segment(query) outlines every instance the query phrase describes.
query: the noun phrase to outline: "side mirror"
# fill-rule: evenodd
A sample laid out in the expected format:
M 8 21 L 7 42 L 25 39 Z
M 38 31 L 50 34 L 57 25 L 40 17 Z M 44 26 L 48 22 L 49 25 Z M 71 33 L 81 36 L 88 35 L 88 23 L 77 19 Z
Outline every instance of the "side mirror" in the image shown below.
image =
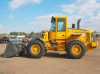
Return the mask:
M 72 28 L 75 28 L 75 24 L 72 24 Z
M 55 22 L 55 19 L 52 15 L 51 22 L 51 24 L 54 20 Z

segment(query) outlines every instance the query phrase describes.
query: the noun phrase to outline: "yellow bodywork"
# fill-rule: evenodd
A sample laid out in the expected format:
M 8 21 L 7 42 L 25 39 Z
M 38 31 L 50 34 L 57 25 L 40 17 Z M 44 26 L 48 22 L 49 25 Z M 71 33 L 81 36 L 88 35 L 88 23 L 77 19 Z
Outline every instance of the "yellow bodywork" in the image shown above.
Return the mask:
M 65 16 L 54 16 L 55 20 L 55 31 L 49 31 L 49 32 L 45 30 L 44 30 L 43 34 L 41 38 L 44 42 L 45 40 L 45 46 L 47 50 L 58 51 L 64 51 L 66 48 L 67 44 L 71 41 L 75 40 L 79 40 L 79 41 L 83 42 L 86 47 L 86 50 L 89 51 L 90 51 L 94 48 L 98 47 L 98 43 L 96 42 L 92 42 L 91 39 L 91 33 L 93 33 L 93 31 L 91 30 L 83 30 L 77 29 L 67 28 L 68 24 L 67 17 Z M 59 19 L 64 18 L 65 20 L 65 31 L 57 31 L 57 19 L 61 18 Z M 74 46 L 73 49 L 73 53 L 78 54 L 82 51 L 81 50 L 79 46 Z M 50 40 L 54 40 L 57 45 L 57 49 L 54 48 L 50 42 Z M 76 53 L 74 47 L 77 47 L 76 51 L 77 49 L 77 51 Z
M 96 47 L 94 48 L 98 47 L 98 43 L 94 42 L 89 43 L 91 44 L 91 47 Z

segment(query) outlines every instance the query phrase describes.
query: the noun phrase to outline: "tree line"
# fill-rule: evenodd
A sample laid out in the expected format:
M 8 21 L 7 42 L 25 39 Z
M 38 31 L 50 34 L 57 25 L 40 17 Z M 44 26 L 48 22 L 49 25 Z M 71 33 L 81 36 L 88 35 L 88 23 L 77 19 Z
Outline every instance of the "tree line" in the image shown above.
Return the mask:
M 8 34 L 4 33 L 0 34 L 0 36 L 5 35 L 16 35 L 14 36 L 21 35 L 29 35 L 30 36 L 32 32 L 31 33 L 21 32 L 11 32 Z M 40 33 L 41 32 L 36 32 L 38 33 L 33 33 L 36 35 Z M 100 33 L 100 32 L 94 31 L 96 33 Z
M 10 35 L 17 35 L 15 36 L 20 35 L 31 35 L 32 31 L 31 33 L 19 32 L 10 32 Z M 39 32 L 33 34 L 35 34 L 35 35 L 39 34 Z
M 18 35 L 26 35 L 30 36 L 32 32 L 31 33 L 21 32 L 11 32 L 8 34 L 4 33 L 0 34 L 0 36 L 5 35 L 13 35 L 17 36 Z M 41 32 L 36 32 L 38 33 L 33 33 L 36 35 L 40 33 Z

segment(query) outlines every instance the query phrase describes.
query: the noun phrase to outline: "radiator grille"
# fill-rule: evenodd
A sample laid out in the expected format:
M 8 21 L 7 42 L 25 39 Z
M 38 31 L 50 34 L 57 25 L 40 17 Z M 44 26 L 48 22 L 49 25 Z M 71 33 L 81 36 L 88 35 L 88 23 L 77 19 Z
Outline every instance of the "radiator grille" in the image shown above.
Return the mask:
M 90 42 L 90 33 L 85 34 L 87 35 L 87 37 L 86 41 L 89 42 Z

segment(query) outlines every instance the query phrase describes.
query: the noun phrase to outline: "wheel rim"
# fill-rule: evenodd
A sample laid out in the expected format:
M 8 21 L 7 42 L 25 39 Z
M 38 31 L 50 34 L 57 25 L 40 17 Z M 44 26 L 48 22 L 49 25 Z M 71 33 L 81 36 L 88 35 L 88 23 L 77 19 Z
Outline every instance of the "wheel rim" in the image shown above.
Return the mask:
M 36 44 L 31 46 L 31 51 L 33 54 L 37 54 L 40 53 L 40 46 Z
M 72 53 L 76 55 L 78 55 L 82 52 L 82 48 L 78 45 L 74 45 L 72 48 Z

